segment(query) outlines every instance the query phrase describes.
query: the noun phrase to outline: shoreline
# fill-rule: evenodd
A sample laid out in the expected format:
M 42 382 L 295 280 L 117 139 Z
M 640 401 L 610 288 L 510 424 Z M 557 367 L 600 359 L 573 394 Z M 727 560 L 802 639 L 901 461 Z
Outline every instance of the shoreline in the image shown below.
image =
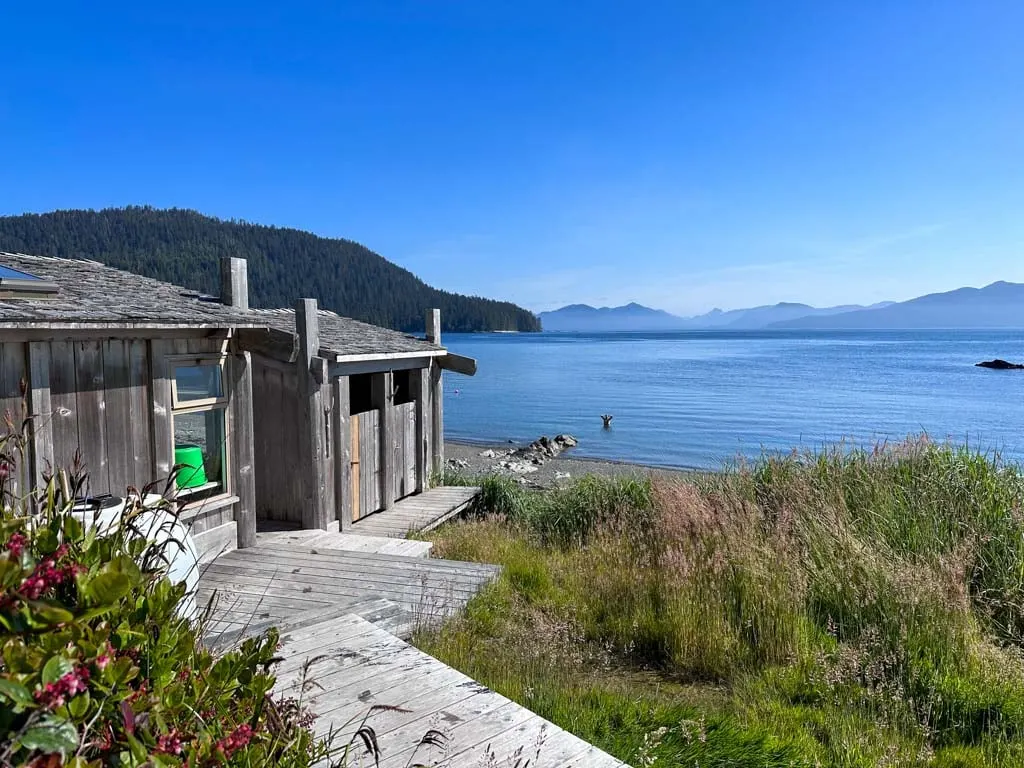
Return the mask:
M 669 478 L 683 478 L 701 474 L 711 474 L 711 470 L 705 470 L 658 466 L 617 460 L 577 456 L 569 449 L 555 457 L 548 459 L 534 471 L 520 474 L 501 467 L 509 450 L 520 447 L 517 443 L 467 440 L 461 439 L 445 439 L 445 451 L 446 463 L 451 471 L 464 473 L 474 476 L 499 475 L 516 478 L 525 487 L 544 489 L 558 486 L 587 475 L 606 477 L 653 476 Z M 493 451 L 493 456 L 483 455 Z

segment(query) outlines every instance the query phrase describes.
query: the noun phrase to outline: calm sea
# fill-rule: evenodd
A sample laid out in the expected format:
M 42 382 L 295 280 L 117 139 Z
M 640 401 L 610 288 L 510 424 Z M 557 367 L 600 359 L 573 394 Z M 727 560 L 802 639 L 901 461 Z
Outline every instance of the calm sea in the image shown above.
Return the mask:
M 814 448 L 837 441 L 867 445 L 921 433 L 1002 452 L 1005 457 L 1024 461 L 1024 371 L 993 371 L 973 367 L 976 362 L 996 357 L 1024 361 L 1024 331 L 792 332 L 586 333 L 447 335 L 444 342 L 454 352 L 476 358 L 479 368 L 475 378 L 445 374 L 445 416 L 447 437 L 483 442 L 530 441 L 542 434 L 572 433 L 580 439 L 578 455 L 667 466 L 712 468 L 743 455 L 802 447 Z M 600 414 L 614 414 L 611 430 L 603 430 Z

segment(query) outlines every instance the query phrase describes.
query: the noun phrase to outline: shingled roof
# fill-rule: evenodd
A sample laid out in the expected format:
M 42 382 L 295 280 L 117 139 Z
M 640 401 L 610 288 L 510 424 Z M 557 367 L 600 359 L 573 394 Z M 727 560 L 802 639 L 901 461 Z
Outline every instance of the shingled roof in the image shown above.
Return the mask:
M 444 352 L 444 348 L 422 339 L 389 329 L 365 323 L 325 310 L 318 310 L 321 357 L 334 357 L 407 354 L 431 355 Z M 295 312 L 291 309 L 252 309 L 249 313 L 260 318 L 260 324 L 291 334 L 296 333 Z
M 57 292 L 44 298 L 18 297 L 0 298 L 0 327 L 66 327 L 75 325 L 96 326 L 175 327 L 222 328 L 227 327 L 261 327 L 260 319 L 246 312 L 221 304 L 218 299 L 201 295 L 195 291 L 106 266 L 94 261 L 38 256 L 0 252 L 0 265 L 29 274 L 59 287 Z

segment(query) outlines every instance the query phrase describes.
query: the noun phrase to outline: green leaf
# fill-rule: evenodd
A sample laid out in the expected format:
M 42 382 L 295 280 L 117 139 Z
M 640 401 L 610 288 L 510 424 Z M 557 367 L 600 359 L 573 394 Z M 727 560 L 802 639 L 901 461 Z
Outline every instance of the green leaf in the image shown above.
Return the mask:
M 108 605 L 117 601 L 131 590 L 132 583 L 128 576 L 117 572 L 105 572 L 99 574 L 89 582 L 85 589 L 86 595 L 100 603 Z
M 21 582 L 23 574 L 23 570 L 19 563 L 5 557 L 0 559 L 0 589 L 5 589 L 15 586 Z
M 46 754 L 59 753 L 64 757 L 78 748 L 78 734 L 76 729 L 70 722 L 49 718 L 38 725 L 28 730 L 20 739 L 21 745 L 28 750 L 37 750 Z
M 60 678 L 73 671 L 73 666 L 71 662 L 62 656 L 58 655 L 49 659 L 43 669 L 42 674 L 42 682 L 45 684 L 56 682 Z
M 29 605 L 35 616 L 47 624 L 51 625 L 69 622 L 74 619 L 74 615 L 69 611 L 61 606 L 50 603 L 39 601 L 30 601 Z
M 72 515 L 68 515 L 63 520 L 63 537 L 65 542 L 72 542 L 76 543 L 81 540 L 83 533 L 83 528 L 82 524 L 77 518 Z
M 6 697 L 21 707 L 30 707 L 34 705 L 34 700 L 30 692 L 25 686 L 10 680 L 0 678 L 0 694 Z
M 90 703 L 90 696 L 88 691 L 76 696 L 69 701 L 67 705 L 69 713 L 76 719 L 80 719 L 87 713 Z

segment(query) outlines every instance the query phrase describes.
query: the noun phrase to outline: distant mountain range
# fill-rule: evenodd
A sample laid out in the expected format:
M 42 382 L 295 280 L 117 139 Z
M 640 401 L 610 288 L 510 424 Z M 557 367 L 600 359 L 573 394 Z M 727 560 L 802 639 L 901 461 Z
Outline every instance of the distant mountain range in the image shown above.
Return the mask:
M 902 302 L 884 302 L 868 306 L 850 305 L 820 308 L 798 303 L 786 303 L 727 311 L 716 309 L 700 316 L 682 317 L 633 303 L 620 307 L 596 308 L 581 304 L 570 305 L 557 310 L 539 313 L 545 331 L 666 331 L 671 330 L 850 329 L 1003 328 L 1024 328 L 1024 284 L 997 282 L 983 288 L 963 288 L 943 293 L 931 294 Z

